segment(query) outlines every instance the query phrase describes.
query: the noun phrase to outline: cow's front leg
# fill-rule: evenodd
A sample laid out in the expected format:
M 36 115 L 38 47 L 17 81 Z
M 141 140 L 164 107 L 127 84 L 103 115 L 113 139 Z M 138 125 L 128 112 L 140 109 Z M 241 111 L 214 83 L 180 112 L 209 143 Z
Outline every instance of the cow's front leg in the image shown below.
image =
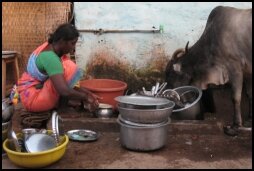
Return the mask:
M 234 108 L 233 118 L 233 122 L 232 126 L 230 126 L 224 127 L 224 132 L 229 135 L 234 136 L 238 134 L 238 128 L 241 127 L 242 127 L 241 107 L 241 96 L 243 84 L 243 77 L 241 73 L 234 73 L 233 77 L 231 81 L 232 97 Z
M 248 127 L 252 127 L 252 75 L 248 75 L 244 80 L 245 80 L 245 86 L 249 102 L 249 117 L 247 121 L 245 123 L 244 121 L 244 126 Z
M 252 75 L 250 75 L 246 80 L 246 86 L 247 94 L 249 101 L 249 118 L 252 119 Z
M 249 119 L 252 120 L 252 98 L 253 97 L 249 98 L 249 112 L 250 110 L 249 115 Z
M 232 83 L 232 98 L 234 107 L 233 120 L 233 126 L 240 127 L 242 126 L 241 108 L 241 99 L 243 83 L 243 79 L 242 74 L 237 74 L 236 76 L 235 74 L 235 79 Z

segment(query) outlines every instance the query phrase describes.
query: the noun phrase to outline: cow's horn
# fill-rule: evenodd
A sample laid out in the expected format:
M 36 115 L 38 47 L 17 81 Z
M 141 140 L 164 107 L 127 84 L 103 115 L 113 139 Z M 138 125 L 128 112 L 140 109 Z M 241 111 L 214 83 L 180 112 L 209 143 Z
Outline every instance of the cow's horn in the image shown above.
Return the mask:
M 188 51 L 188 47 L 189 41 L 188 41 L 185 48 L 185 53 L 189 52 Z
M 183 55 L 185 53 L 185 50 L 182 48 L 177 49 L 175 52 L 174 52 L 172 56 L 172 60 L 173 60 L 181 56 L 182 56 L 182 55 L 178 56 L 178 54 L 182 53 Z

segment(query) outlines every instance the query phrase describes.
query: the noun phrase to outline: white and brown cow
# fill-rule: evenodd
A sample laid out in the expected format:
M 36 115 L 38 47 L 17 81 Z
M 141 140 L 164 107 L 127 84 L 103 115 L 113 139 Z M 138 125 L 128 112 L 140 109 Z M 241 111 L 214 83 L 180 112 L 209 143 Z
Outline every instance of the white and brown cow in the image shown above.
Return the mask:
M 232 95 L 234 106 L 233 128 L 228 130 L 228 134 L 235 134 L 234 130 L 242 126 L 241 107 L 240 108 L 241 101 L 241 97 L 243 85 L 245 85 L 250 103 L 250 118 L 252 114 L 252 9 L 238 9 L 231 7 L 218 6 L 212 10 L 208 18 L 205 29 L 200 38 L 192 47 L 188 48 L 188 42 L 185 48 L 176 50 L 166 68 L 166 80 L 168 84 L 168 88 L 172 88 L 184 85 L 193 85 L 201 88 L 204 90 L 208 88 L 208 85 L 212 84 L 219 85 L 230 84 L 232 91 Z

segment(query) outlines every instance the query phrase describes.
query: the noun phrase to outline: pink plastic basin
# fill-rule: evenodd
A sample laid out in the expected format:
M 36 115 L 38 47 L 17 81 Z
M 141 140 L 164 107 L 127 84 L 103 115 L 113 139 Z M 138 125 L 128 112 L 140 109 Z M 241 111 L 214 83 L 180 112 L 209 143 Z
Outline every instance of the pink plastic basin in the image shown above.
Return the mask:
M 113 106 L 114 110 L 116 109 L 116 105 L 117 103 L 114 99 L 115 97 L 123 95 L 126 88 L 127 88 L 127 84 L 125 82 L 117 80 L 107 79 L 92 79 L 88 80 L 84 80 L 80 81 L 80 86 L 81 86 L 89 90 L 95 94 L 103 98 L 98 102 L 103 103 L 109 104 Z

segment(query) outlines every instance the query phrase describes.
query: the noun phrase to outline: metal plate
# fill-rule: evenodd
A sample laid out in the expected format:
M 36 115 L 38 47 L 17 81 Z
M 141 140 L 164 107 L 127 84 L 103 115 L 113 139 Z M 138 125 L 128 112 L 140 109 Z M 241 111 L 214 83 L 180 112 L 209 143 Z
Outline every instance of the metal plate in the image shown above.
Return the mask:
M 163 98 L 159 98 L 143 96 L 119 96 L 115 98 L 115 100 L 121 103 L 131 104 L 134 105 L 151 106 L 165 105 L 170 103 L 171 102 L 167 99 Z
M 53 134 L 51 135 L 53 135 L 56 142 L 57 143 L 59 143 L 59 135 L 57 131 L 57 126 L 59 125 L 56 125 L 57 117 L 57 113 L 55 110 L 52 115 L 52 130 Z
M 50 136 L 46 134 L 42 133 L 35 133 L 28 136 L 28 137 L 25 141 L 25 147 L 27 151 L 27 152 L 31 152 L 31 153 L 44 151 L 52 149 L 56 147 L 57 145 L 53 137 Z
M 98 139 L 98 134 L 96 132 L 89 130 L 80 129 L 76 130 L 71 130 L 67 132 L 67 134 L 69 138 L 70 139 L 76 141 L 94 141 Z
M 59 114 L 58 116 L 58 130 L 59 136 L 64 136 L 65 135 L 64 128 L 64 124 L 63 120 L 60 116 Z

